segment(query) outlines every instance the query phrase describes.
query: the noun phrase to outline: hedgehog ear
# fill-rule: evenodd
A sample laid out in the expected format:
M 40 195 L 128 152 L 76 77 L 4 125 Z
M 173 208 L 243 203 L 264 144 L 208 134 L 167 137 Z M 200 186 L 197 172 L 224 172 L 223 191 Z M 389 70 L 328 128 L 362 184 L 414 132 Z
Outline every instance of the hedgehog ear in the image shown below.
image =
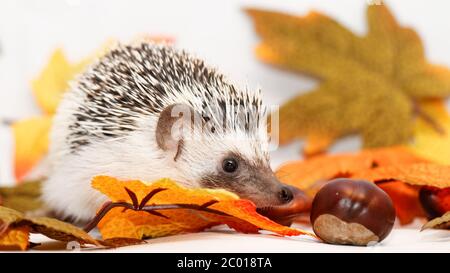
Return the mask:
M 191 133 L 194 128 L 196 114 L 192 107 L 185 104 L 171 104 L 161 111 L 156 128 L 156 141 L 158 145 L 162 150 L 174 153 L 174 160 L 176 161 L 181 152 L 184 140 L 187 136 L 187 133 Z

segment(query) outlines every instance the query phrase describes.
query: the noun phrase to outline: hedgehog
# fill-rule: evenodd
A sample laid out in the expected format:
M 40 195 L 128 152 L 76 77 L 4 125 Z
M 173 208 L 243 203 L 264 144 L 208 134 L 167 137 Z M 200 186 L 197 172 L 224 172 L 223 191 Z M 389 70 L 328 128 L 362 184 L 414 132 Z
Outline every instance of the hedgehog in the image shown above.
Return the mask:
M 266 126 L 267 110 L 262 103 L 260 90 L 251 91 L 246 88 L 239 88 L 214 68 L 195 56 L 168 44 L 145 42 L 131 44 L 119 44 L 99 59 L 71 83 L 56 112 L 51 130 L 48 160 L 50 164 L 48 176 L 44 184 L 42 197 L 47 207 L 59 215 L 77 221 L 85 222 L 95 216 L 96 211 L 106 200 L 105 196 L 91 188 L 90 181 L 95 175 L 108 175 L 124 180 L 138 179 L 144 181 L 153 181 L 168 177 L 189 188 L 199 187 L 228 190 L 243 198 L 253 201 L 257 207 L 264 207 L 282 205 L 292 201 L 293 197 L 292 189 L 279 181 L 269 165 L 269 139 Z

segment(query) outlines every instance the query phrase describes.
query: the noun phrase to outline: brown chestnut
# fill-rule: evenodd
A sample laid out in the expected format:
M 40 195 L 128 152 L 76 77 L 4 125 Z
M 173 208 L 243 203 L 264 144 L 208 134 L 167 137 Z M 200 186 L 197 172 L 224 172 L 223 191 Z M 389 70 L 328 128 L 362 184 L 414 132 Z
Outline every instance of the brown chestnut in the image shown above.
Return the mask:
M 287 203 L 282 205 L 266 207 L 258 208 L 257 211 L 261 214 L 278 223 L 286 226 L 290 226 L 293 222 L 295 218 L 299 217 L 301 215 L 310 211 L 312 201 L 310 197 L 305 194 L 304 192 L 297 188 L 289 185 L 286 186 L 292 191 L 293 197 L 291 201 Z
M 382 241 L 392 230 L 395 220 L 396 215 L 392 200 L 387 194 L 373 183 L 367 181 L 342 178 L 333 180 L 326 184 L 319 190 L 314 199 L 312 205 L 310 218 L 313 228 L 317 236 L 326 242 L 336 244 L 367 245 Z
M 427 216 L 430 220 L 435 218 L 440 217 L 450 210 L 450 188 L 446 188 L 442 189 L 436 187 L 428 186 L 422 186 L 419 192 L 419 199 L 422 206 Z

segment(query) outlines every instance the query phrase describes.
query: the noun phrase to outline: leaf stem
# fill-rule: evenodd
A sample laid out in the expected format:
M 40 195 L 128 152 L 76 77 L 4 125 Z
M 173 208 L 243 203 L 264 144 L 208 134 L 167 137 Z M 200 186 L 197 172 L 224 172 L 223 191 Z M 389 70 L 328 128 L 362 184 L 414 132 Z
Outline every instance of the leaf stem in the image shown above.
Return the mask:
M 94 229 L 107 213 L 112 209 L 118 207 L 122 207 L 126 209 L 130 209 L 136 211 L 154 212 L 156 210 L 162 210 L 185 209 L 191 209 L 206 212 L 223 216 L 230 216 L 230 215 L 221 211 L 209 208 L 212 205 L 219 202 L 215 200 L 211 200 L 202 205 L 190 204 L 162 204 L 158 205 L 134 206 L 131 204 L 124 202 L 108 202 L 104 204 L 104 205 L 92 220 L 85 226 L 84 231 L 89 232 Z M 167 218 L 169 218 L 165 216 L 156 214 L 155 215 Z M 144 200 L 142 201 L 148 202 L 148 200 Z

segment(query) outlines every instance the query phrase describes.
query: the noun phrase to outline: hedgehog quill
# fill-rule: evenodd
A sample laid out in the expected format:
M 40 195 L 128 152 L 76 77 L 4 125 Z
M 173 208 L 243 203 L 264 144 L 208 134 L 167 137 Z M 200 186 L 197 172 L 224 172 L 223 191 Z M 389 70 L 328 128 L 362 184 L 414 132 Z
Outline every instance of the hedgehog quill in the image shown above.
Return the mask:
M 81 222 L 89 221 L 105 201 L 105 197 L 90 187 L 91 178 L 97 175 L 110 175 L 124 180 L 138 179 L 150 182 L 167 176 L 188 187 L 223 188 L 252 201 L 264 212 L 270 214 L 272 207 L 287 209 L 290 214 L 303 210 L 298 201 L 307 209 L 309 201 L 306 196 L 278 181 L 270 167 L 268 149 L 269 142 L 266 124 L 267 112 L 262 103 L 260 91 L 243 90 L 234 85 L 215 69 L 208 66 L 201 60 L 184 51 L 176 49 L 169 45 L 144 42 L 131 45 L 118 45 L 95 63 L 75 80 L 65 94 L 56 113 L 50 135 L 50 148 L 47 161 L 48 177 L 43 186 L 43 199 L 48 208 L 60 215 Z M 288 204 L 295 204 L 295 211 Z

